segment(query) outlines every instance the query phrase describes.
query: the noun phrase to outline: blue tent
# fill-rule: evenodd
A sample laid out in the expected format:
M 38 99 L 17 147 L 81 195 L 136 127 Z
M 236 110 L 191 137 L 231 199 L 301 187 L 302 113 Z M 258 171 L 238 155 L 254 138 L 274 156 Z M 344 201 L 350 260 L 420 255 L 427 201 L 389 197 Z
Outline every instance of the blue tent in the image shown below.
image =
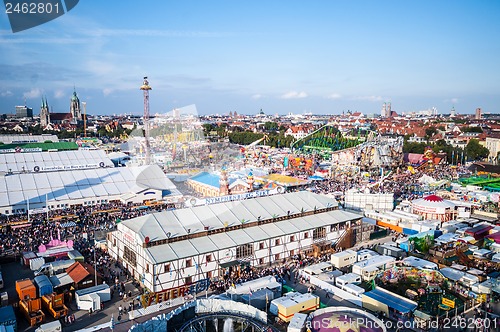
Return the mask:
M 316 175 L 312 175 L 314 176 L 311 176 L 307 179 L 314 181 L 323 181 L 324 179 L 323 177 Z

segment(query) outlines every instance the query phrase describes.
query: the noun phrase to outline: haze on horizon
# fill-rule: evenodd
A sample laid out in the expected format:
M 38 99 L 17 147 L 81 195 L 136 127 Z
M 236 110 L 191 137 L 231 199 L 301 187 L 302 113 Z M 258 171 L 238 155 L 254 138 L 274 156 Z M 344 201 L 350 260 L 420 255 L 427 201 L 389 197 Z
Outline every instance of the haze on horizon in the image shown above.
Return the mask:
M 69 100 L 75 86 L 81 101 L 86 101 L 88 114 L 141 114 L 143 110 L 142 93 L 139 89 L 143 76 L 148 76 L 153 89 L 150 94 L 151 113 L 165 113 L 175 108 L 195 103 L 200 114 L 225 114 L 236 111 L 241 114 L 257 114 L 261 108 L 266 114 L 289 113 L 339 114 L 347 110 L 380 114 L 382 102 L 391 102 L 395 111 L 401 113 L 436 107 L 440 113 L 447 113 L 454 106 L 459 114 L 472 113 L 478 106 L 488 113 L 500 113 L 500 91 L 499 87 L 500 60 L 500 2 L 492 0 L 478 1 L 366 1 L 296 1 L 261 1 L 243 2 L 215 1 L 194 1 L 134 2 L 82 1 L 70 12 L 55 20 L 29 30 L 12 34 L 5 12 L 0 13 L 0 113 L 13 113 L 15 105 L 27 104 L 38 115 L 41 97 L 46 95 L 52 112 L 69 112 Z

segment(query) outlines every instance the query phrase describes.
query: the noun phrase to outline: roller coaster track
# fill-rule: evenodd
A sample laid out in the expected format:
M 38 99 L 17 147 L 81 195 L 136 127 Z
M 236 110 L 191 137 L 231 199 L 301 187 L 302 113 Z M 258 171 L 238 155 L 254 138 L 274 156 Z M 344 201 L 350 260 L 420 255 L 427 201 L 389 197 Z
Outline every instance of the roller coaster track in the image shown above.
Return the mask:
M 493 178 L 491 179 L 486 179 L 482 181 L 480 180 L 476 181 L 478 182 L 472 181 L 466 181 L 469 179 L 464 179 L 463 181 L 459 181 L 462 183 L 466 185 L 473 185 L 483 187 L 490 184 L 500 184 L 500 178 Z
M 326 124 L 304 137 L 296 141 L 291 144 L 291 149 L 294 150 L 300 149 L 306 146 L 306 142 L 311 139 L 322 140 L 328 147 L 322 146 L 324 147 L 316 147 L 317 149 L 330 150 L 334 151 L 343 150 L 348 148 L 352 148 L 353 146 L 348 147 L 344 146 L 339 149 L 333 146 L 330 142 L 326 142 L 325 139 L 326 135 L 315 137 L 314 135 L 321 132 L 321 131 L 326 130 L 329 128 L 334 127 L 332 124 Z M 346 140 L 346 142 L 349 141 L 355 141 L 353 140 Z M 359 145 L 359 141 L 358 144 L 356 145 Z

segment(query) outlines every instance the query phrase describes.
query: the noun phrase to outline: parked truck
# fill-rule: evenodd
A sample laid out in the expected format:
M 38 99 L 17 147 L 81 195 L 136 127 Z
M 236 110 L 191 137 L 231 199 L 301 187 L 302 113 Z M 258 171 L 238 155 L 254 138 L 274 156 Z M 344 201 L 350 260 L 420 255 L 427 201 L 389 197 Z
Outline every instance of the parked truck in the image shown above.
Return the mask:
M 37 297 L 36 294 L 36 290 L 35 286 L 31 280 L 29 279 L 24 279 L 22 280 L 17 280 L 16 283 L 16 290 L 20 300 L 30 299 L 34 299 Z
M 68 260 L 55 261 L 53 262 L 43 264 L 36 272 L 35 270 L 35 276 L 44 275 L 50 276 L 65 272 L 65 270 L 75 263 L 75 259 L 70 259 Z
M 280 298 L 272 300 L 270 306 L 269 311 L 280 319 L 285 322 L 289 322 L 293 317 L 295 313 L 308 313 L 315 310 L 319 308 L 320 304 L 320 299 L 318 296 L 308 293 L 303 294 L 296 292 L 291 292 Z
M 64 303 L 64 294 L 59 294 L 53 293 L 51 294 L 42 296 L 42 305 L 46 312 L 50 313 L 53 318 L 58 319 L 67 315 L 68 313 L 68 309 Z
M 30 326 L 34 326 L 41 323 L 45 321 L 45 315 L 42 310 L 41 305 L 41 298 L 31 299 L 21 300 L 19 303 L 19 307 L 21 312 L 26 318 L 30 324 Z
M 53 290 L 53 286 L 49 279 L 46 275 L 40 275 L 36 277 L 33 280 L 37 290 L 37 297 L 43 297 L 41 296 L 52 294 Z

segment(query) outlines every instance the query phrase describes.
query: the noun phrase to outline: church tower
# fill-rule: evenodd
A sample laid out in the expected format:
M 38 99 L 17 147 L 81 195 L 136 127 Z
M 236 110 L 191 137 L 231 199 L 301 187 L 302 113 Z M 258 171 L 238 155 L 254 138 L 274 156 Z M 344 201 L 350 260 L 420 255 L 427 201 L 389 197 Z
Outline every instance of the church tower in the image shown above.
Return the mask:
M 80 106 L 80 102 L 76 92 L 76 90 L 75 89 L 71 98 L 70 107 L 70 112 L 72 116 L 72 120 L 71 122 L 72 124 L 76 124 L 80 121 L 82 120 L 82 115 Z
M 227 172 L 224 166 L 221 171 L 220 180 L 219 179 L 220 191 L 220 196 L 225 196 L 229 194 L 229 184 Z
M 49 106 L 47 100 L 42 97 L 42 100 L 40 112 L 40 126 L 42 129 L 46 128 L 49 123 L 50 125 L 50 117 Z

